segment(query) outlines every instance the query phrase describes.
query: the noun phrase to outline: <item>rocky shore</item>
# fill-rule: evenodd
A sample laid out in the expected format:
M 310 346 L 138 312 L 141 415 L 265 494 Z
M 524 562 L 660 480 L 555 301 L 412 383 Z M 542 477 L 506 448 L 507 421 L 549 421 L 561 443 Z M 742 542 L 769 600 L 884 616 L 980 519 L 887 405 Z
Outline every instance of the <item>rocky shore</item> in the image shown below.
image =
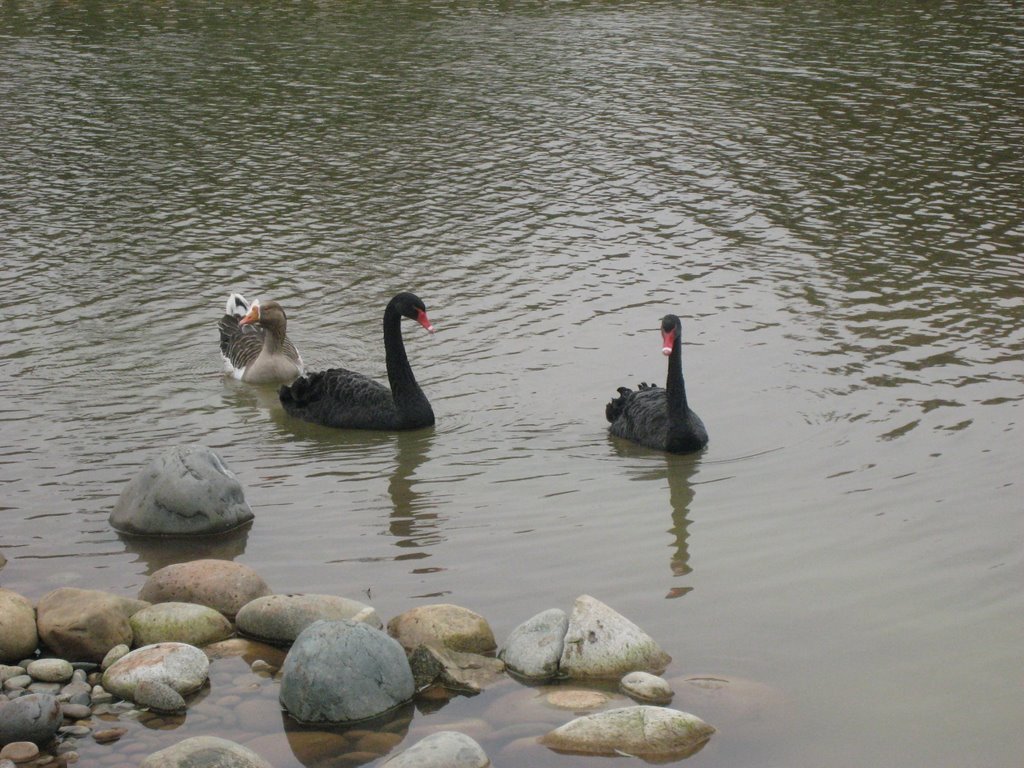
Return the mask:
M 276 688 L 280 710 L 298 725 L 356 726 L 383 721 L 415 701 L 475 694 L 502 681 L 524 687 L 557 680 L 567 712 L 591 712 L 534 735 L 532 740 L 558 751 L 600 754 L 628 753 L 655 759 L 681 757 L 701 748 L 715 730 L 697 717 L 666 706 L 674 692 L 660 674 L 671 660 L 652 638 L 618 613 L 591 596 L 579 596 L 569 614 L 550 608 L 522 622 L 499 648 L 487 620 L 467 608 L 448 604 L 419 606 L 391 619 L 385 628 L 373 607 L 339 595 L 272 595 L 263 580 L 245 565 L 215 559 L 172 565 L 153 574 L 134 600 L 99 591 L 62 588 L 45 595 L 36 606 L 17 593 L 0 588 L 0 766 L 65 766 L 79 760 L 82 742 L 113 745 L 129 732 L 120 721 L 143 721 L 156 727 L 185 713 L 195 699 L 213 695 L 239 705 L 244 695 L 213 690 L 211 660 L 244 656 L 250 672 Z M 390 766 L 487 766 L 491 760 L 470 734 L 447 730 L 429 735 L 384 763 Z M 274 765 L 247 745 L 204 735 L 140 757 L 145 768 L 189 765 L 195 753 L 218 754 L 219 765 L 245 767 Z M 385 756 L 403 740 L 385 727 L 376 732 L 371 727 L 350 755 L 355 765 Z M 614 680 L 633 706 L 613 706 L 613 696 L 566 684 Z
M 263 768 L 297 761 L 304 766 L 354 766 L 380 760 L 391 768 L 482 768 L 492 763 L 477 739 L 497 743 L 512 763 L 528 749 L 599 755 L 633 755 L 653 762 L 680 759 L 702 749 L 716 729 L 697 716 L 668 706 L 677 691 L 662 676 L 672 659 L 641 628 L 594 597 L 581 594 L 568 612 L 552 606 L 521 622 L 499 646 L 485 617 L 452 604 L 421 605 L 383 622 L 374 607 L 338 594 L 275 594 L 257 572 L 241 563 L 203 559 L 169 565 L 151 574 L 135 598 L 68 586 L 47 593 L 35 605 L 22 595 L 0 587 L 0 767 L 73 765 L 89 751 L 89 762 L 117 768 L 180 768 L 211 764 L 223 768 Z M 127 535 L 213 536 L 247 524 L 253 518 L 236 478 L 210 448 L 174 447 L 142 470 L 126 487 L 110 517 L 111 526 Z M 442 731 L 412 715 L 417 710 L 428 713 L 457 696 L 473 696 L 494 688 L 504 692 L 499 703 Z M 679 682 L 690 692 L 724 689 L 728 680 L 692 677 Z M 194 736 L 169 743 L 151 736 L 181 727 L 187 715 Z M 284 755 L 279 734 L 283 723 L 289 752 Z

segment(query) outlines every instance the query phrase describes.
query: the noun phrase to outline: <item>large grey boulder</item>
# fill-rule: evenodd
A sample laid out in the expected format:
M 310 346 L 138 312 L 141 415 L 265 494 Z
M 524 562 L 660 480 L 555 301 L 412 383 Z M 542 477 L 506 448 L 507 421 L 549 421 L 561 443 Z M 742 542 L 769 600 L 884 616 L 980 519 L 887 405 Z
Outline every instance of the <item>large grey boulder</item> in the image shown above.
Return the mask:
M 324 722 L 342 723 L 368 719 L 384 713 L 410 700 L 414 692 L 413 678 L 407 658 L 401 646 L 383 632 L 363 623 L 343 619 L 339 621 L 317 621 L 301 632 L 287 655 L 281 671 L 280 704 L 295 718 L 303 723 Z
M 171 601 L 148 606 L 134 614 L 130 619 L 136 645 L 141 646 L 164 642 L 180 642 L 200 647 L 226 639 L 234 633 L 231 624 L 219 611 L 207 606 L 197 604 Z
M 154 572 L 146 581 L 139 593 L 140 599 L 153 603 L 174 602 L 195 603 L 213 608 L 232 620 L 243 606 L 253 600 L 271 593 L 271 589 L 257 572 L 243 564 L 219 559 L 201 559 L 188 562 L 169 565 Z
M 40 745 L 46 744 L 53 738 L 63 721 L 61 706 L 55 696 L 48 694 L 27 694 L 11 701 L 0 695 L 0 746 L 14 742 L 27 741 Z
M 554 608 L 542 612 L 532 617 L 515 628 L 510 634 L 498 654 L 512 672 L 521 677 L 537 681 L 549 679 L 557 675 L 569 621 L 565 612 L 560 609 Z
M 575 602 L 569 622 L 559 666 L 561 674 L 576 679 L 599 678 L 618 678 L 632 671 L 644 671 L 654 674 L 661 674 L 672 660 L 649 635 L 636 625 L 600 601 L 588 595 L 581 595 Z
M 103 688 L 118 697 L 135 701 L 136 688 L 144 681 L 155 681 L 168 686 L 184 696 L 199 689 L 206 683 L 209 673 L 209 659 L 202 650 L 184 643 L 166 642 L 142 647 L 127 654 L 114 663 L 103 673 L 102 682 Z
M 451 604 L 433 604 L 413 608 L 393 618 L 388 622 L 387 631 L 408 651 L 413 651 L 417 646 L 434 644 L 450 650 L 481 654 L 493 651 L 496 645 L 492 630 L 484 618 L 471 610 Z
M 236 625 L 241 633 L 270 643 L 290 645 L 306 627 L 318 620 L 330 621 L 347 619 L 362 622 L 379 629 L 384 625 L 373 607 L 351 599 L 334 595 L 312 594 L 276 594 L 256 598 L 245 605 L 237 612 Z
M 59 657 L 73 661 L 100 662 L 111 648 L 120 644 L 131 645 L 133 637 L 129 617 L 149 604 L 145 602 L 122 597 L 101 591 L 72 588 L 59 588 L 44 595 L 37 607 L 38 629 L 41 641 Z
M 35 653 L 39 640 L 37 630 L 35 609 L 29 600 L 17 592 L 0 588 L 0 663 L 19 661 Z
M 486 768 L 491 765 L 490 760 L 480 745 L 467 735 L 454 731 L 441 731 L 426 737 L 392 758 L 383 763 L 382 768 Z
M 162 453 L 134 477 L 123 490 L 109 518 L 110 524 L 121 533 L 145 536 L 183 536 L 220 534 L 247 524 L 255 517 L 245 500 L 241 484 L 216 453 L 205 446 L 176 446 Z
M 677 710 L 653 706 L 633 706 L 609 710 L 577 718 L 542 736 L 539 743 L 559 751 L 608 755 L 626 754 L 649 759 L 682 758 L 700 750 L 716 729 L 694 715 Z
M 142 761 L 139 768 L 229 768 L 273 768 L 270 763 L 251 750 L 234 742 L 214 736 L 199 736 L 186 739 L 150 755 Z

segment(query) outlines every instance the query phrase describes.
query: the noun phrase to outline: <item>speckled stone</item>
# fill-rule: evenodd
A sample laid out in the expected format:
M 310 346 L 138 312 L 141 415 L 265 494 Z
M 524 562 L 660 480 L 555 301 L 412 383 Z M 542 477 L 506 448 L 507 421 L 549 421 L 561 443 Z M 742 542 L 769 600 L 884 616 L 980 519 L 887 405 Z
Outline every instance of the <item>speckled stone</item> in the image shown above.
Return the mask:
M 55 658 L 45 658 L 33 661 L 28 665 L 26 672 L 37 681 L 55 683 L 63 683 L 70 680 L 74 672 L 72 665 L 66 660 Z

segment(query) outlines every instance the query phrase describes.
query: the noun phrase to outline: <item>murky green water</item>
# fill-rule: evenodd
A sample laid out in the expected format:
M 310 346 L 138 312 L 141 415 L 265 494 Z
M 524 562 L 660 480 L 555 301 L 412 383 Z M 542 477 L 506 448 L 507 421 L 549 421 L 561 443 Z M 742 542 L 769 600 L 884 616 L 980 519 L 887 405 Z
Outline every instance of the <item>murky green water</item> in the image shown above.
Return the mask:
M 970 3 L 578 2 L 550 3 L 5 3 L 0 6 L 0 550 L 7 559 L 0 584 L 36 599 L 59 585 L 97 588 L 133 596 L 153 569 L 192 556 L 229 556 L 258 570 L 276 591 L 331 592 L 370 601 L 384 618 L 427 602 L 456 602 L 486 615 L 500 639 L 530 615 L 591 593 L 639 623 L 675 657 L 667 678 L 706 673 L 738 681 L 732 701 L 678 695 L 675 703 L 720 727 L 692 766 L 1017 766 L 1023 752 L 1024 547 L 1020 407 L 1024 393 L 1024 26 L 1017 2 Z M 272 393 L 221 379 L 215 324 L 228 291 L 279 299 L 289 311 L 291 335 L 312 368 L 343 365 L 383 376 L 379 315 L 391 293 L 410 288 L 426 300 L 437 336 L 406 331 L 411 360 L 438 416 L 434 430 L 398 436 L 334 433 L 290 421 Z M 120 540 L 106 519 L 124 483 L 165 446 L 194 442 L 213 446 L 241 478 L 258 519 L 244 538 L 188 551 Z M 667 457 L 609 439 L 602 410 L 617 386 L 665 377 L 657 321 L 668 310 L 683 317 L 688 392 L 712 439 L 700 457 Z M 463 725 L 500 766 L 597 764 L 531 747 L 520 700 L 531 692 L 509 687 L 412 713 L 404 746 L 430 729 Z M 125 758 L 207 730 L 255 745 L 282 767 L 315 762 L 285 739 L 272 691 L 243 718 L 217 720 L 217 685 L 225 672 L 187 718 L 107 747 Z

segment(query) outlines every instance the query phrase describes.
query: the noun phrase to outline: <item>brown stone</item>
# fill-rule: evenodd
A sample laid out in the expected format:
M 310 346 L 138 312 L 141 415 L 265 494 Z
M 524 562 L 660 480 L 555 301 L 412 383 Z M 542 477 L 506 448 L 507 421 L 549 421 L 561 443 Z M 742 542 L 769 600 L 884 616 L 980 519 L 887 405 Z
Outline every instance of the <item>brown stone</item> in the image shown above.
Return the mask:
M 436 645 L 450 650 L 481 654 L 495 651 L 496 643 L 491 628 L 483 617 L 469 609 L 449 604 L 436 604 L 413 608 L 395 617 L 388 623 L 387 630 L 408 652 L 421 645 Z
M 131 645 L 133 634 L 128 620 L 132 614 L 147 606 L 146 602 L 125 598 L 106 592 L 73 588 L 60 588 L 45 595 L 38 603 L 37 618 L 40 640 L 58 656 L 73 661 L 100 662 L 111 648 L 119 644 Z
M 253 599 L 271 594 L 271 590 L 263 579 L 252 569 L 240 563 L 213 559 L 203 559 L 189 562 L 169 565 L 152 574 L 142 588 L 139 595 L 140 599 L 155 603 L 176 601 L 204 605 L 215 609 L 232 621 L 240 608 Z

